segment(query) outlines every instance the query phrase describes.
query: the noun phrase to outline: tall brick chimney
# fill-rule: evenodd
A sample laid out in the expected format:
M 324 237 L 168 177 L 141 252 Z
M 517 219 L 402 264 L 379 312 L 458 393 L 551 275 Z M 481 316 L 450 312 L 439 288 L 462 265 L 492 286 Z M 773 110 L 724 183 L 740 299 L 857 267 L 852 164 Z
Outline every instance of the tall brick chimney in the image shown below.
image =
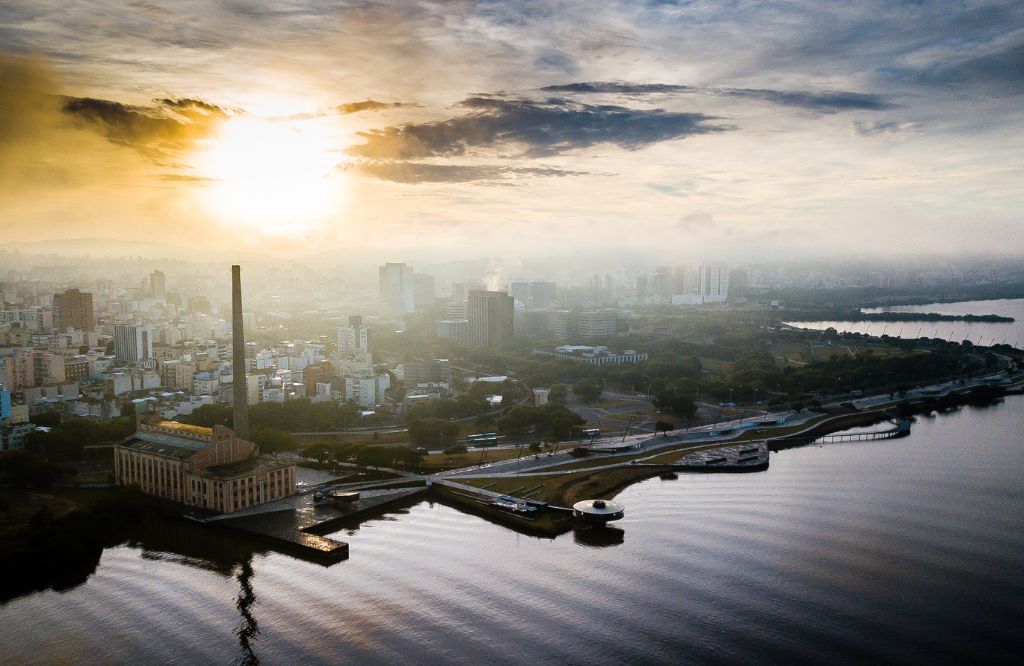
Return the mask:
M 241 294 L 240 265 L 232 265 L 232 341 L 233 349 L 232 364 L 233 386 L 233 430 L 240 439 L 249 440 L 248 398 L 247 393 L 245 347 L 245 342 L 243 326 L 243 314 Z

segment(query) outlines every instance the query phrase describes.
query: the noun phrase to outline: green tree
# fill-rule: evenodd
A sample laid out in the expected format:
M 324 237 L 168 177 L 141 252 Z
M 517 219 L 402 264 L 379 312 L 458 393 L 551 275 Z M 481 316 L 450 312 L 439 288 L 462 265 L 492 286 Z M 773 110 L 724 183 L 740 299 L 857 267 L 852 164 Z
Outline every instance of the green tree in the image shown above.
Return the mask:
M 587 404 L 595 404 L 600 398 L 604 388 L 603 381 L 596 379 L 586 379 L 576 382 L 573 386 L 573 393 L 579 397 Z
M 258 445 L 263 452 L 271 453 L 290 450 L 297 447 L 297 441 L 294 435 L 288 432 L 274 428 L 268 428 L 264 427 L 253 431 L 251 437 L 251 441 Z
M 460 428 L 458 424 L 448 420 L 428 417 L 411 419 L 409 423 L 409 438 L 412 443 L 423 446 L 442 446 L 455 440 L 458 436 Z

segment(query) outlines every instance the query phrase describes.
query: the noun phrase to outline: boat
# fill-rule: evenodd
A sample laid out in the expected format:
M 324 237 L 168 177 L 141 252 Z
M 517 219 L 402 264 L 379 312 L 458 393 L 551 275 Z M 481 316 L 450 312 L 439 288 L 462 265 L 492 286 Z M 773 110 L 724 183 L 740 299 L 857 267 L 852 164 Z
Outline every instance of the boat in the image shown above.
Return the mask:
M 497 508 L 514 513 L 528 515 L 536 514 L 539 510 L 537 503 L 526 501 L 506 495 L 504 495 L 491 500 L 490 505 Z

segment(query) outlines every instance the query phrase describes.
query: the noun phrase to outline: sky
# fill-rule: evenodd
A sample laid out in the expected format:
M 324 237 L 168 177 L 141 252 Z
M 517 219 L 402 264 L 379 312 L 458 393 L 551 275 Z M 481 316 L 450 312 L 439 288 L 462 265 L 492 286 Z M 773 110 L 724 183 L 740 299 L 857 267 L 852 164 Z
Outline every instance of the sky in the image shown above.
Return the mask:
M 658 261 L 922 254 L 1019 253 L 1024 247 L 1024 2 L 830 2 L 656 1 L 462 2 L 149 1 L 7 0 L 0 5 L 0 243 L 99 238 L 304 256 L 385 260 L 636 256 Z

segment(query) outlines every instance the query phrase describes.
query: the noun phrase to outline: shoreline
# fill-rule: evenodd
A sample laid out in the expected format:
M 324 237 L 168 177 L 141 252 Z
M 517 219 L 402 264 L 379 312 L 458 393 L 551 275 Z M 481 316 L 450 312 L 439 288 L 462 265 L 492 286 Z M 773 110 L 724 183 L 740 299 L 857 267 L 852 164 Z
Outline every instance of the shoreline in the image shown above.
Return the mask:
M 989 404 L 1007 395 L 1022 392 L 1019 386 L 1014 390 L 988 387 L 940 396 L 899 400 L 879 408 L 830 416 L 795 434 L 764 437 L 755 441 L 763 441 L 771 452 L 807 446 L 822 437 L 855 427 L 868 426 L 896 418 L 903 418 L 973 404 Z M 579 485 L 592 491 L 594 497 L 613 499 L 628 487 L 670 471 L 686 474 L 729 473 L 754 473 L 768 470 L 768 465 L 757 470 L 739 469 L 718 469 L 681 471 L 673 464 L 648 463 L 641 466 L 625 463 L 618 467 L 572 476 L 562 485 L 567 493 Z M 542 526 L 490 506 L 483 502 L 477 502 L 472 513 L 527 534 L 552 538 L 573 530 L 576 524 L 570 516 L 555 520 L 550 527 Z M 731 441 L 709 442 L 709 448 L 718 448 L 736 443 Z M 461 498 L 456 503 L 463 507 L 472 500 Z M 615 478 L 612 473 L 622 471 L 628 472 Z M 602 477 L 610 482 L 601 483 Z

